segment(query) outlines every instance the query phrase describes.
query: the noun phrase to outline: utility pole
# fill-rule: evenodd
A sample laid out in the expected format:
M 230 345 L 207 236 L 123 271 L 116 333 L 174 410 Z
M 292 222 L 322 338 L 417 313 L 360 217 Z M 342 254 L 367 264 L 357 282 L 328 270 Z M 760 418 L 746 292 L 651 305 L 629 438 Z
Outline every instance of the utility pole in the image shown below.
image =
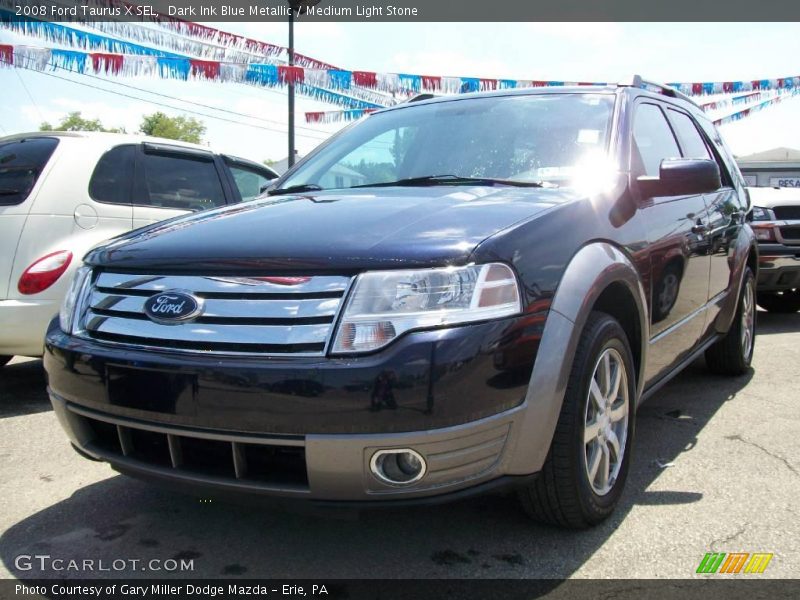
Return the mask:
M 294 58 L 294 26 L 295 18 L 307 13 L 308 7 L 318 4 L 321 0 L 287 0 L 291 10 L 289 16 L 288 61 L 288 66 L 292 67 L 295 63 Z M 288 150 L 287 167 L 291 168 L 295 163 L 295 86 L 293 77 L 290 77 L 288 85 Z
M 290 78 L 288 86 L 288 157 L 287 168 L 291 168 L 295 163 L 295 87 L 293 78 Z M 294 31 L 295 9 L 293 5 L 289 17 L 288 66 L 294 66 Z

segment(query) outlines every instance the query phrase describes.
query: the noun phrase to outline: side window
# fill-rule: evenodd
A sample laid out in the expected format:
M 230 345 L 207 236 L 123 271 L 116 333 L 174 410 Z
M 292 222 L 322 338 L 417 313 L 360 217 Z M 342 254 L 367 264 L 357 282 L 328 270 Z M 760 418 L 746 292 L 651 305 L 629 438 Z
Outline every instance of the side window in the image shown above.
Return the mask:
M 272 179 L 262 172 L 249 168 L 234 164 L 230 164 L 226 162 L 241 196 L 243 202 L 250 200 L 261 194 L 261 188 L 269 183 Z
M 734 187 L 734 176 L 742 188 L 746 185 L 741 178 L 741 175 L 732 154 L 723 141 L 719 133 L 710 120 L 706 119 L 697 119 L 701 128 L 705 133 L 712 146 L 712 150 L 720 167 L 723 186 Z
M 681 156 L 680 150 L 673 134 L 660 108 L 653 104 L 640 104 L 636 109 L 634 119 L 632 153 L 632 169 L 637 173 L 649 176 L 658 176 L 661 160 L 669 158 L 677 158 Z
M 213 161 L 198 159 L 171 154 L 143 153 L 142 158 L 144 184 L 143 189 L 144 197 L 137 197 L 134 203 L 148 205 L 154 207 L 198 211 L 225 205 L 226 203 L 221 181 Z
M 6 206 L 20 204 L 26 200 L 33 188 L 39 176 L 52 155 L 59 142 L 54 138 L 33 138 L 14 141 L 0 144 L 0 205 Z
M 104 154 L 97 163 L 89 183 L 89 194 L 92 199 L 99 202 L 118 204 L 131 204 L 131 187 L 133 179 L 136 149 L 136 145 L 122 145 L 111 149 Z
M 713 159 L 702 137 L 694 123 L 690 117 L 684 113 L 669 109 L 668 112 L 673 125 L 680 141 L 684 158 Z

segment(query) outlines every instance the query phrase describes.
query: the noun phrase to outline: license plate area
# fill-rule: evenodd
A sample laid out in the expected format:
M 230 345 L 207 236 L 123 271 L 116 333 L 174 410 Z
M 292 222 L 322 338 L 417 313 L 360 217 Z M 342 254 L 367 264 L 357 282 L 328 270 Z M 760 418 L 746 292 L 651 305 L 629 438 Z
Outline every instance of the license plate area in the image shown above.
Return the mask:
M 197 388 L 197 376 L 193 374 L 186 374 L 149 369 L 140 369 L 108 365 L 106 379 L 109 404 L 132 409 L 175 415 L 193 415 L 195 411 L 195 392 Z

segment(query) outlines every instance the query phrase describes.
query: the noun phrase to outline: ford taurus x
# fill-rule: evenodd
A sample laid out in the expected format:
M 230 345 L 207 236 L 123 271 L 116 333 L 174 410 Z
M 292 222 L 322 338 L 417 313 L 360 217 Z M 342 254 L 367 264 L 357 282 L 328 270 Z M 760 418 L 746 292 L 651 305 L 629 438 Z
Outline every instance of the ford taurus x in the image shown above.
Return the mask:
M 74 447 L 86 457 L 108 461 L 118 472 L 210 493 L 234 492 L 363 505 L 454 498 L 503 485 L 516 486 L 527 510 L 538 519 L 568 527 L 586 527 L 607 518 L 618 502 L 630 467 L 637 405 L 703 352 L 712 371 L 734 376 L 749 370 L 754 340 L 754 278 L 759 261 L 741 175 L 718 133 L 699 108 L 673 90 L 636 81 L 636 85 L 505 91 L 421 100 L 377 112 L 329 140 L 276 182 L 267 195 L 248 203 L 181 217 L 126 234 L 87 254 L 60 313 L 47 332 L 45 361 L 53 406 Z

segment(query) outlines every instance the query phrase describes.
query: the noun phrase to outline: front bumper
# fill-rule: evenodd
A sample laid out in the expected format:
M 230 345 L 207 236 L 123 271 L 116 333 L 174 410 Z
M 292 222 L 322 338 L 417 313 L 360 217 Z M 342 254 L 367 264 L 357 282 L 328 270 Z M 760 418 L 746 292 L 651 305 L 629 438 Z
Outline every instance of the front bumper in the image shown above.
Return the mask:
M 343 359 L 321 358 L 276 359 L 187 355 L 173 352 L 137 351 L 64 335 L 54 322 L 47 336 L 45 362 L 54 410 L 75 447 L 90 457 L 107 461 L 120 472 L 192 489 L 280 496 L 328 501 L 377 501 L 422 498 L 450 494 L 503 478 L 521 430 L 529 378 L 544 319 L 539 315 L 407 335 L 389 348 L 371 356 Z M 402 488 L 382 482 L 370 472 L 369 462 L 376 450 L 389 448 L 413 448 L 426 459 L 428 471 L 419 482 Z
M 793 247 L 780 244 L 759 244 L 759 258 L 758 291 L 774 292 L 800 288 L 800 247 Z
M 41 356 L 43 351 L 44 339 L 48 324 L 55 314 L 59 313 L 60 303 L 53 300 L 25 299 L 16 299 L 12 300 L 0 300 L 0 355 Z

